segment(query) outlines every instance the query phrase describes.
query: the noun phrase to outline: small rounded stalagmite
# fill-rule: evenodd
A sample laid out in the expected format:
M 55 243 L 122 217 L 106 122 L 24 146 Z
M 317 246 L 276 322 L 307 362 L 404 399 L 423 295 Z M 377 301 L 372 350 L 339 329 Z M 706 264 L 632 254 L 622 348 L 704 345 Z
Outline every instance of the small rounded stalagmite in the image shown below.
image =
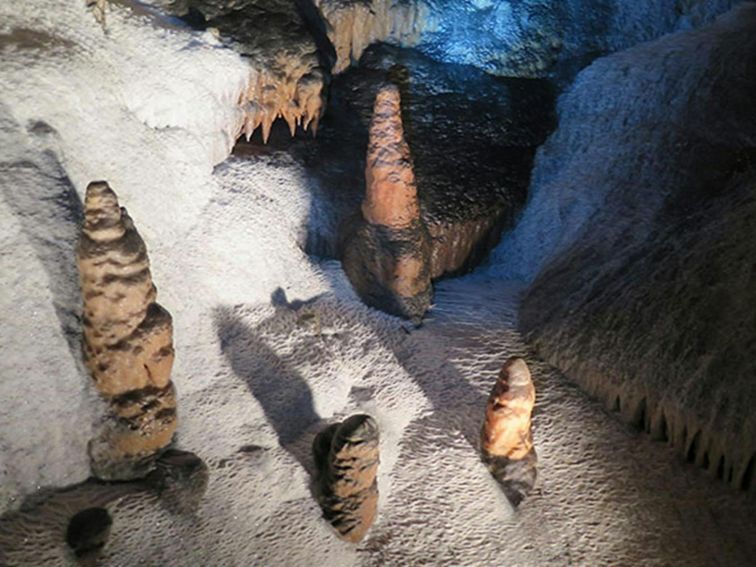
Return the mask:
M 85 219 L 77 250 L 77 256 L 83 300 L 84 348 L 85 363 L 99 392 L 109 404 L 109 413 L 103 433 L 90 443 L 90 455 L 93 473 L 102 479 L 127 479 L 144 475 L 145 462 L 170 443 L 176 428 L 176 398 L 170 376 L 174 357 L 171 315 L 156 302 L 156 289 L 152 282 L 146 247 L 126 211 L 120 207 L 116 195 L 106 182 L 93 182 L 88 186 L 84 205 Z
M 495 478 L 501 485 L 510 502 L 516 507 L 531 490 L 535 483 L 537 458 L 532 438 L 531 417 L 535 401 L 535 390 L 527 364 L 522 358 L 512 357 L 505 363 L 488 399 L 483 427 L 481 434 L 481 447 L 484 461 Z
M 355 543 L 361 541 L 371 526 L 376 516 L 378 499 L 377 474 L 379 462 L 379 432 L 377 423 L 369 415 L 354 415 L 343 422 L 332 425 L 317 435 L 313 444 L 313 452 L 318 476 L 315 482 L 315 494 L 325 516 L 343 539 Z
M 402 125 L 399 88 L 394 85 L 386 85 L 379 90 L 375 102 L 369 134 L 366 169 L 366 191 L 359 217 L 355 219 L 345 232 L 341 244 L 341 253 L 344 269 L 356 292 L 366 304 L 419 324 L 430 306 L 432 295 L 430 266 L 431 250 L 430 236 L 421 216 L 411 156 Z

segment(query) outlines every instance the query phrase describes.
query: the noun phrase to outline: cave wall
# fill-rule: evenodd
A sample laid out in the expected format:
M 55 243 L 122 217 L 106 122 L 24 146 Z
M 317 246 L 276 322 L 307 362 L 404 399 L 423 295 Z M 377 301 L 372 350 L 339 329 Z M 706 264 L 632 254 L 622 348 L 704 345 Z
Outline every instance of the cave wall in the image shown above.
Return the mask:
M 497 250 L 491 270 L 500 276 L 532 282 L 523 300 L 519 324 L 541 354 L 610 408 L 618 410 L 625 419 L 670 442 L 681 454 L 737 487 L 753 488 L 756 423 L 752 409 L 756 401 L 756 287 L 754 224 L 756 176 L 756 5 L 742 5 L 707 28 L 668 36 L 597 61 L 583 71 L 559 103 L 559 127 L 538 154 L 529 201 L 518 224 Z
M 420 39 L 417 44 L 419 49 L 438 60 L 456 63 L 471 64 L 497 75 L 532 77 L 542 76 L 557 63 L 563 63 L 568 75 L 595 56 L 627 48 L 638 43 L 654 39 L 672 31 L 701 26 L 735 5 L 740 0 L 640 0 L 632 2 L 620 0 L 419 0 L 424 7 L 421 12 L 427 14 Z
M 471 65 L 495 75 L 535 78 L 553 74 L 566 81 L 593 58 L 657 38 L 669 32 L 700 27 L 743 0 L 555 0 L 196 0 L 148 0 L 176 14 L 185 14 L 191 8 L 202 11 L 210 26 L 220 25 L 223 36 L 245 37 L 244 48 L 253 53 L 276 42 L 277 34 L 270 34 L 270 14 L 294 13 L 293 22 L 297 11 L 306 16 L 310 31 L 317 38 L 325 30 L 332 45 L 327 55 L 334 58 L 333 73 L 340 73 L 357 61 L 371 43 L 383 41 L 407 47 L 415 47 L 437 61 Z M 308 41 L 304 32 L 288 24 L 281 29 L 292 33 L 285 41 L 293 46 Z M 257 60 L 256 64 L 263 68 L 273 67 L 270 62 Z M 222 20 L 229 14 L 234 14 L 232 20 Z M 307 47 L 291 51 L 307 52 Z M 226 29 L 231 22 L 233 30 Z

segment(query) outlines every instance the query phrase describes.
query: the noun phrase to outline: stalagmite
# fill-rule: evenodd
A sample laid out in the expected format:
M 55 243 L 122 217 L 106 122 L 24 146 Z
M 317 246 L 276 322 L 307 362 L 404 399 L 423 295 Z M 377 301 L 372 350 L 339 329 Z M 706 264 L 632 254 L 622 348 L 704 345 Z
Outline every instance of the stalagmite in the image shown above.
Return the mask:
M 531 491 L 536 479 L 536 454 L 533 444 L 531 426 L 531 416 L 535 401 L 535 391 L 527 364 L 522 358 L 513 357 L 506 362 L 488 399 L 483 427 L 481 434 L 481 447 L 484 460 L 492 474 L 501 485 L 512 504 L 516 506 Z
M 141 474 L 144 461 L 169 444 L 176 428 L 176 407 L 175 392 L 170 377 L 174 356 L 172 341 L 172 320 L 170 314 L 155 302 L 156 289 L 152 282 L 146 248 L 126 211 L 119 206 L 117 198 L 106 182 L 92 182 L 87 189 L 85 203 L 85 220 L 77 251 L 77 255 L 84 306 L 83 312 L 85 361 L 97 389 L 108 401 L 110 414 L 104 433 L 89 444 L 93 471 L 99 478 L 132 478 Z
M 376 98 L 371 125 L 366 167 L 366 192 L 361 209 L 361 216 L 346 234 L 341 246 L 344 269 L 356 291 L 367 304 L 419 323 L 430 305 L 432 290 L 430 278 L 430 262 L 431 248 L 429 232 L 421 218 L 416 185 L 409 148 L 404 138 L 401 114 L 399 89 L 392 84 L 380 89 Z
M 363 539 L 376 517 L 378 500 L 377 473 L 379 462 L 379 432 L 377 424 L 372 417 L 365 415 L 354 415 L 343 422 L 329 426 L 316 437 L 313 446 L 314 459 L 318 473 L 315 486 L 316 496 L 323 510 L 324 516 L 345 540 L 356 543 Z

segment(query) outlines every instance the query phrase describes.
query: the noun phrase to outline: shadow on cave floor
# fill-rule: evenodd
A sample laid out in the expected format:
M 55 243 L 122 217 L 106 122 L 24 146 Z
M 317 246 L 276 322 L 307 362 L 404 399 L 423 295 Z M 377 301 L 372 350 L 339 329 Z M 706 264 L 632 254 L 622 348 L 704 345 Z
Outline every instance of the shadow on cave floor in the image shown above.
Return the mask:
M 53 305 L 72 356 L 81 370 L 81 331 L 80 312 L 81 293 L 75 257 L 75 248 L 83 218 L 83 205 L 73 185 L 60 164 L 50 146 L 56 143 L 56 133 L 47 123 L 37 122 L 29 125 L 27 131 L 32 137 L 35 160 L 12 162 L 0 162 L 0 174 L 3 178 L 0 184 L 0 195 L 10 207 L 20 222 L 23 231 L 48 276 L 46 284 L 52 295 Z M 24 187 L 31 190 L 19 191 L 17 187 Z
M 337 228 L 359 209 L 365 186 L 364 173 L 369 126 L 375 95 L 379 87 L 387 81 L 398 84 L 402 93 L 402 110 L 405 132 L 413 157 L 422 211 L 427 222 L 443 224 L 490 217 L 501 218 L 503 226 L 507 226 L 524 203 L 536 149 L 542 144 L 555 125 L 555 88 L 549 80 L 493 77 L 473 67 L 436 62 L 415 50 L 376 43 L 365 51 L 358 65 L 335 77 L 331 85 L 328 106 L 315 138 L 301 130 L 292 138 L 282 120 L 275 121 L 268 145 L 263 144 L 260 132 L 256 131 L 249 142 L 239 140 L 233 152 L 236 156 L 251 158 L 285 151 L 304 165 L 314 202 L 322 210 L 310 220 L 306 252 L 330 259 L 337 256 Z
M 312 392 L 305 378 L 272 348 L 265 341 L 259 328 L 276 323 L 279 314 L 298 309 L 315 301 L 317 297 L 305 302 L 288 302 L 284 291 L 279 287 L 272 295 L 272 303 L 276 308 L 276 314 L 254 327 L 249 326 L 233 308 L 225 307 L 216 308 L 214 322 L 222 352 L 236 376 L 242 381 L 262 407 L 266 417 L 278 436 L 279 444 L 297 460 L 312 478 L 315 474 L 314 463 L 312 455 L 312 441 L 324 422 L 314 408 Z
M 402 453 L 391 475 L 401 476 L 404 469 L 418 465 L 453 468 L 462 457 L 467 467 L 478 466 L 480 476 L 489 474 L 479 458 L 479 436 L 488 395 L 506 358 L 522 355 L 529 363 L 538 395 L 533 418 L 535 446 L 539 456 L 538 479 L 534 492 L 518 508 L 516 529 L 532 534 L 532 544 L 548 546 L 572 537 L 586 542 L 611 540 L 620 563 L 653 556 L 661 564 L 704 564 L 726 554 L 728 564 L 745 565 L 750 553 L 756 549 L 746 536 L 755 519 L 746 497 L 710 479 L 705 473 L 677 459 L 674 449 L 653 441 L 617 419 L 548 364 L 539 359 L 515 329 L 520 290 L 516 285 L 489 279 L 483 273 L 473 275 L 437 284 L 435 304 L 422 327 L 413 329 L 394 318 L 394 337 L 383 341 L 429 401 L 432 409 L 416 417 L 402 433 Z M 356 300 L 337 261 L 321 263 L 336 297 L 347 303 Z M 422 500 L 424 491 L 430 491 L 438 499 L 445 490 L 452 497 L 457 493 L 451 488 L 428 489 L 429 478 L 411 479 L 405 493 Z M 564 550 L 575 563 L 592 556 L 583 543 Z M 374 334 L 386 336 L 385 315 L 373 312 Z M 372 537 L 378 539 L 391 532 L 390 519 Z M 502 511 L 502 530 L 508 524 Z
M 66 544 L 67 529 L 73 517 L 84 510 L 98 508 L 113 511 L 121 506 L 120 502 L 131 497 L 148 502 L 156 500 L 154 492 L 143 482 L 108 483 L 90 479 L 81 483 L 61 488 L 43 489 L 25 498 L 18 509 L 0 516 L 0 565 L 95 565 L 86 558 L 78 560 Z

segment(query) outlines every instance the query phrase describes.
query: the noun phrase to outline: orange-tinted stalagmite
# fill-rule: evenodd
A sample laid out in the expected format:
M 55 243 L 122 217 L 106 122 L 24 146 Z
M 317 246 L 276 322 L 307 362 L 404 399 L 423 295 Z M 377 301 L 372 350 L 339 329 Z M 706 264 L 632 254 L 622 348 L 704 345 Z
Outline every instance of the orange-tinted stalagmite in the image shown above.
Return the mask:
M 377 475 L 379 460 L 379 432 L 377 423 L 369 415 L 354 415 L 340 423 L 332 425 L 320 433 L 314 440 L 313 451 L 318 473 L 315 492 L 325 517 L 345 540 L 356 543 L 363 539 L 376 517 L 378 498 Z
M 531 416 L 535 401 L 535 390 L 527 363 L 521 358 L 513 357 L 506 362 L 501 371 L 487 402 L 485 418 L 481 434 L 481 447 L 484 459 L 492 474 L 501 485 L 511 502 L 516 506 L 529 493 L 535 483 L 537 458 L 532 439 Z
M 155 302 L 156 290 L 152 282 L 146 248 L 125 209 L 120 207 L 116 195 L 106 182 L 92 182 L 87 189 L 85 203 L 85 220 L 77 251 L 77 257 L 84 304 L 83 314 L 85 363 L 98 390 L 109 404 L 109 413 L 103 433 L 90 443 L 90 455 L 93 472 L 100 478 L 123 479 L 141 475 L 145 464 L 150 458 L 170 443 L 176 427 L 176 407 L 175 392 L 170 377 L 174 356 L 172 337 L 172 320 L 170 314 Z
M 430 305 L 432 294 L 430 267 L 430 237 L 421 216 L 413 167 L 409 147 L 405 139 L 402 122 L 399 90 L 394 84 L 380 88 L 376 98 L 369 134 L 366 169 L 366 191 L 361 210 L 361 216 L 347 232 L 341 246 L 344 269 L 356 291 L 367 304 L 387 312 L 419 323 Z

